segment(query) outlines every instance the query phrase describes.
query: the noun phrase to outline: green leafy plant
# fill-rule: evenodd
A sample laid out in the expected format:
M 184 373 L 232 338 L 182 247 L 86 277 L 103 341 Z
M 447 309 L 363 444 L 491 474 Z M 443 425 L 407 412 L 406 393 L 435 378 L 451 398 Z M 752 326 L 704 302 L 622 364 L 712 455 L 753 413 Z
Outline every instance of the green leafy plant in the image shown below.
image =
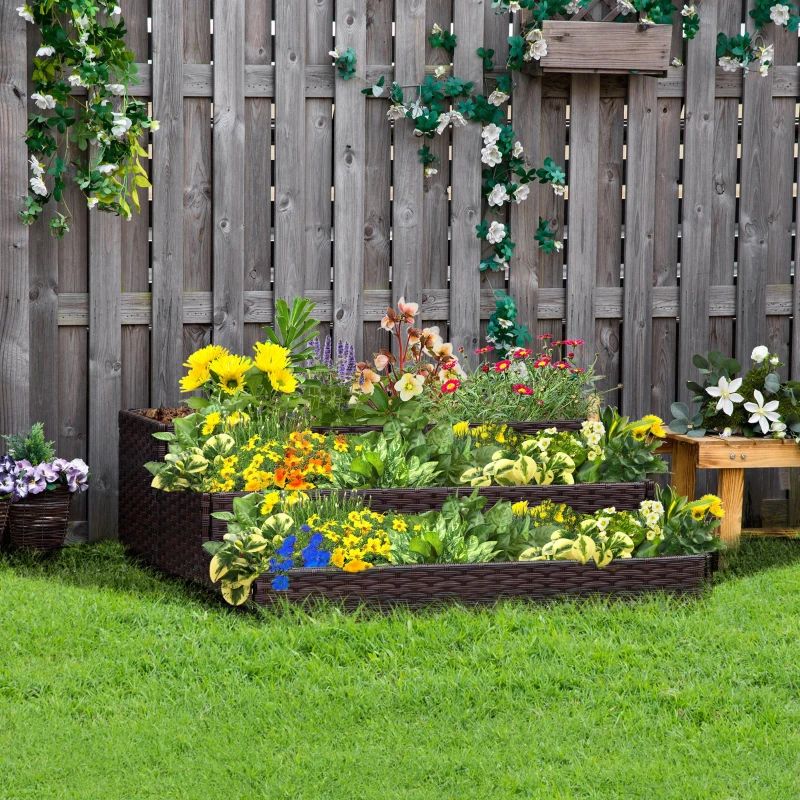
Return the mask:
M 441 48 L 451 55 L 454 53 L 457 43 L 457 37 L 449 31 L 443 30 L 438 23 L 434 23 L 428 38 L 429 44 L 434 48 Z
M 54 442 L 46 440 L 43 422 L 36 422 L 26 434 L 13 434 L 4 436 L 7 446 L 8 454 L 17 461 L 26 460 L 34 466 L 47 462 L 52 462 L 55 456 Z
M 346 81 L 351 79 L 355 76 L 357 64 L 357 55 L 353 48 L 349 47 L 340 53 L 336 50 L 331 51 L 330 54 L 334 60 L 334 64 L 340 77 Z
M 59 238 L 69 231 L 71 214 L 64 195 L 70 181 L 84 194 L 88 207 L 130 218 L 134 209 L 139 210 L 139 190 L 151 187 L 141 159 L 147 160 L 147 152 L 140 142 L 145 133 L 158 130 L 158 122 L 149 117 L 146 104 L 127 95 L 129 86 L 138 80 L 133 53 L 124 45 L 125 27 L 117 0 L 31 0 L 17 8 L 19 15 L 37 28 L 42 40 L 32 64 L 32 99 L 37 110 L 29 115 L 26 137 L 31 173 L 30 188 L 20 217 L 25 224 L 33 224 L 51 200 L 57 207 L 50 221 L 51 232 Z M 72 93 L 78 88 L 85 90 L 82 95 Z M 93 145 L 89 157 L 82 156 Z
M 286 348 L 291 352 L 291 358 L 293 363 L 298 365 L 303 364 L 311 358 L 313 354 L 309 343 L 317 336 L 318 321 L 311 316 L 316 305 L 313 301 L 303 297 L 295 297 L 290 306 L 285 299 L 280 298 L 275 301 L 275 315 L 274 326 L 264 326 L 264 330 L 267 340 Z

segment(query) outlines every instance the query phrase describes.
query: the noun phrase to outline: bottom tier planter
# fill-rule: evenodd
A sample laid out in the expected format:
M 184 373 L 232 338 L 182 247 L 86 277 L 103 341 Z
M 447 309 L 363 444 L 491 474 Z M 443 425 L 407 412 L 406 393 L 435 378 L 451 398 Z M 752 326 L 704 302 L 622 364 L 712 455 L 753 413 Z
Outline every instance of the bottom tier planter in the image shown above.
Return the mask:
M 65 486 L 61 486 L 53 490 L 30 496 L 12 503 L 8 510 L 8 542 L 12 549 L 31 549 L 41 551 L 57 550 L 63 547 L 66 537 L 72 495 Z
M 652 591 L 665 591 L 681 594 L 700 594 L 708 584 L 716 563 L 713 553 L 699 555 L 617 560 L 603 568 L 566 561 L 521 562 L 377 567 L 360 573 L 350 574 L 330 569 L 293 570 L 289 573 L 290 583 L 288 591 L 274 592 L 267 578 L 258 579 L 254 585 L 253 598 L 259 605 L 271 605 L 283 597 L 294 603 L 323 598 L 342 603 L 351 609 L 365 604 L 386 607 L 402 605 L 415 607 L 446 602 L 484 605 L 507 597 L 537 600 L 598 595 L 634 595 Z
M 4 537 L 8 515 L 9 505 L 10 507 L 10 501 L 7 496 L 0 499 L 0 546 L 1 548 L 4 542 Z
M 209 585 L 208 566 L 210 558 L 202 548 L 204 542 L 221 540 L 227 529 L 227 523 L 210 516 L 215 512 L 232 510 L 234 498 L 247 494 L 243 492 L 221 493 L 173 492 L 153 491 L 154 523 L 140 540 L 140 554 L 147 562 L 168 574 Z M 579 484 L 563 486 L 486 487 L 479 490 L 482 495 L 487 497 L 490 505 L 501 500 L 527 500 L 532 506 L 547 499 L 567 504 L 577 511 L 590 513 L 612 505 L 619 509 L 636 509 L 641 501 L 654 498 L 654 483 L 649 481 L 635 483 L 615 484 Z M 415 489 L 369 489 L 347 492 L 350 496 L 363 498 L 374 510 L 381 512 L 393 510 L 403 513 L 417 513 L 440 508 L 446 499 L 453 495 L 469 495 L 473 490 L 469 487 L 435 487 Z M 319 494 L 330 494 L 330 490 L 320 490 Z

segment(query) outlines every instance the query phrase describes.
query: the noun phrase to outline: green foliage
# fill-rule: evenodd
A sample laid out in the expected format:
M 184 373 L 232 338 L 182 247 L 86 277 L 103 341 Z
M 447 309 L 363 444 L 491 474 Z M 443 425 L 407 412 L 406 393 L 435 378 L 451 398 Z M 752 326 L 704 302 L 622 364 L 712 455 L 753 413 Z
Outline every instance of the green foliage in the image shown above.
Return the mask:
M 293 364 L 302 365 L 311 358 L 313 354 L 309 343 L 316 337 L 318 322 L 311 316 L 316 304 L 312 301 L 303 297 L 295 297 L 290 306 L 285 299 L 280 298 L 275 301 L 275 316 L 274 327 L 268 326 L 263 327 L 267 340 L 280 345 L 290 350 Z
M 139 141 L 149 132 L 158 130 L 158 123 L 148 116 L 146 104 L 128 96 L 128 87 L 138 79 L 133 53 L 124 45 L 125 27 L 115 0 L 33 0 L 18 8 L 18 13 L 38 29 L 42 43 L 32 61 L 31 78 L 34 85 L 31 94 L 36 110 L 29 115 L 26 136 L 31 168 L 30 189 L 20 213 L 22 223 L 33 224 L 51 200 L 57 205 L 48 227 L 59 239 L 70 229 L 70 211 L 63 197 L 69 184 L 74 183 L 83 193 L 89 206 L 130 219 L 133 209 L 140 210 L 139 189 L 148 189 L 150 184 L 141 159 L 147 159 L 147 153 Z M 88 161 L 79 155 L 96 142 Z M 71 93 L 76 86 L 84 87 L 85 93 L 80 95 Z
M 424 166 L 429 166 L 439 161 L 439 157 L 432 153 L 428 145 L 423 145 L 418 151 L 420 162 Z
M 434 24 L 431 32 L 428 38 L 429 43 L 432 48 L 440 48 L 445 50 L 448 54 L 452 56 L 457 45 L 457 37 L 448 31 L 441 28 L 438 24 Z
M 346 81 L 351 79 L 355 76 L 357 64 L 357 56 L 355 50 L 351 47 L 349 47 L 341 53 L 334 51 L 334 64 L 340 77 Z
M 494 68 L 494 62 L 493 60 L 495 53 L 494 49 L 481 47 L 476 50 L 477 56 L 482 59 L 482 64 L 484 71 L 492 71 Z
M 530 333 L 527 326 L 519 324 L 517 320 L 517 307 L 512 297 L 503 291 L 497 290 L 495 294 L 496 302 L 495 309 L 488 322 L 486 340 L 492 343 L 500 354 L 507 353 L 511 348 L 524 346 L 531 338 Z
M 54 442 L 46 440 L 43 422 L 36 422 L 27 433 L 6 435 L 4 437 L 9 455 L 17 461 L 28 460 L 34 467 L 45 462 L 52 462 L 55 456 Z
M 540 217 L 534 237 L 540 248 L 545 254 L 549 254 L 561 249 L 561 242 L 556 240 L 556 232 L 551 228 L 550 221 Z

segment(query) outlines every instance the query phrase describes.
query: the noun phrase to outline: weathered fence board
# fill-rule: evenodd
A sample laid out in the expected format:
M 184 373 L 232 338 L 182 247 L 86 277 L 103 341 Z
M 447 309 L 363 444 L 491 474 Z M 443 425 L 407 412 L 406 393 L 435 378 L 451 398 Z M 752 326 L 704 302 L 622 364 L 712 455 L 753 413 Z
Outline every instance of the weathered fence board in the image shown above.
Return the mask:
M 797 260 L 796 106 L 800 88 L 796 35 L 780 32 L 774 36 L 776 65 L 768 78 L 719 70 L 714 53 L 716 29 L 735 34 L 746 17 L 744 4 L 703 0 L 700 35 L 685 45 L 685 67 L 671 67 L 663 78 L 516 73 L 508 116 L 532 166 L 551 156 L 569 170 L 567 197 L 535 184 L 527 201 L 490 214 L 509 225 L 518 247 L 507 274 L 478 275 L 482 246 L 474 227 L 490 213 L 481 197 L 480 129 L 473 124 L 428 140 L 411 136 L 411 121 L 387 122 L 387 101 L 360 93 L 380 78 L 401 83 L 411 100 L 422 78 L 443 67 L 490 92 L 505 62 L 511 17 L 482 0 L 235 0 L 229 3 L 123 0 L 122 7 L 141 78 L 131 93 L 151 102 L 162 129 L 151 137 L 151 201 L 130 224 L 90 215 L 78 191 L 68 189 L 73 231 L 58 244 L 48 237 L 45 220 L 28 232 L 15 219 L 27 179 L 23 149 L 27 31 L 15 11 L 0 10 L 0 298 L 0 423 L 4 431 L 41 417 L 64 455 L 87 457 L 95 476 L 90 509 L 94 536 L 110 534 L 116 488 L 112 452 L 115 408 L 178 402 L 181 363 L 190 351 L 212 340 L 249 350 L 273 315 L 275 298 L 305 294 L 316 301 L 320 330 L 354 342 L 366 357 L 389 341 L 378 325 L 387 305 L 402 296 L 419 303 L 424 324 L 437 324 L 470 358 L 494 305 L 493 289 L 509 288 L 531 333 L 586 338 L 589 359 L 596 353 L 607 399 L 634 413 L 651 410 L 664 416 L 695 372 L 692 353 L 717 348 L 746 362 L 752 345 L 764 341 L 777 350 L 795 378 L 800 370 L 800 295 L 793 265 Z M 782 487 L 755 477 L 748 495 L 755 515 L 760 497 L 770 497 L 769 514 L 800 519 L 800 496 L 788 507 Z M 335 45 L 358 53 L 357 77 L 345 83 L 332 67 L 328 51 Z M 539 216 L 548 220 L 565 249 L 544 255 L 533 239 Z M 459 36 L 454 58 L 426 41 L 434 21 Z M 416 152 L 426 142 L 437 157 L 436 174 L 425 178 Z M 475 49 L 494 48 L 495 69 L 484 75 Z M 78 498 L 76 518 L 86 517 L 85 499 Z

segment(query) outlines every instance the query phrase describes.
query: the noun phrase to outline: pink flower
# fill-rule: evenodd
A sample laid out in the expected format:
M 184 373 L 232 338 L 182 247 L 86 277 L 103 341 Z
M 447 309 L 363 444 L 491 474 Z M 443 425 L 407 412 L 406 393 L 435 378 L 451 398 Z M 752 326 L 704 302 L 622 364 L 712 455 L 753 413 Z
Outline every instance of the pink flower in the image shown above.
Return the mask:
M 401 297 L 398 303 L 398 309 L 403 316 L 406 323 L 412 323 L 419 310 L 419 305 L 416 303 L 406 303 L 404 297 Z

